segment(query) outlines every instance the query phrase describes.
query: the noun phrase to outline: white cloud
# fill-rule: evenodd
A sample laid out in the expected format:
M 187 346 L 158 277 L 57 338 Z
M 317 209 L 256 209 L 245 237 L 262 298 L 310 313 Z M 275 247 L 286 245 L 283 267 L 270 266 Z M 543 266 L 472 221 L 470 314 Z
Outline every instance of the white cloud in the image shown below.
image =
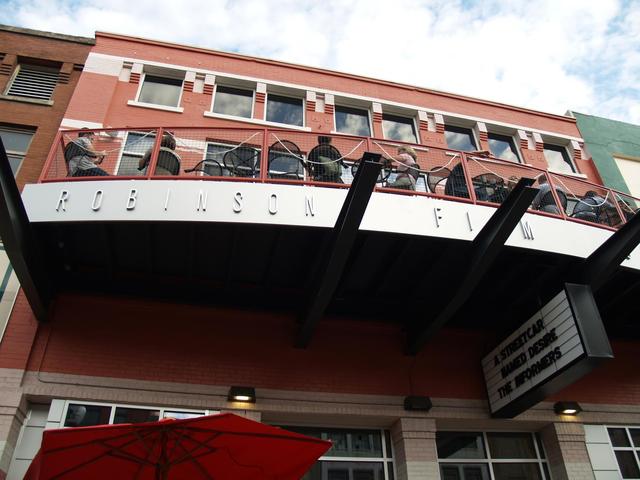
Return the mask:
M 515 1 L 431 0 L 327 0 L 320 2 L 309 0 L 195 0 L 188 2 L 141 0 L 134 2 L 122 0 L 10 0 L 3 10 L 10 13 L 6 22 L 16 25 L 71 34 L 91 36 L 95 30 L 109 31 L 261 56 L 391 80 L 562 114 L 567 109 L 633 122 L 640 123 L 640 6 L 640 0 L 562 0 Z

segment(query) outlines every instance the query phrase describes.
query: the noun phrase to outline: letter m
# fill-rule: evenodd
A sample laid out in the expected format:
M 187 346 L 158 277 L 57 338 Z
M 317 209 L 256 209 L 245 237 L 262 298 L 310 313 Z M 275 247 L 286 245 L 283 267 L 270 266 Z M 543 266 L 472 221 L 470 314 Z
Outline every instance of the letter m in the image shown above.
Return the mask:
M 534 240 L 534 236 L 533 231 L 530 225 L 527 221 L 522 221 L 522 219 L 520 222 L 520 226 L 525 240 Z

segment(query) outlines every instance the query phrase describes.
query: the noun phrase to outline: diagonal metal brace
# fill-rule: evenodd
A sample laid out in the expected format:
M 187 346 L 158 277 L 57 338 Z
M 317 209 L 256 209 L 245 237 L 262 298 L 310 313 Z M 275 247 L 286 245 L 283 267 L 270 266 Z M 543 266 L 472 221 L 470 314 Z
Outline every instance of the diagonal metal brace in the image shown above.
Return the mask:
M 574 279 L 576 283 L 589 284 L 594 292 L 600 289 L 605 283 L 615 272 L 628 255 L 640 244 L 640 216 L 637 212 L 631 219 L 612 235 L 585 260 L 573 273 L 570 278 Z
M 472 243 L 470 253 L 466 256 L 462 256 L 453 266 L 458 274 L 462 274 L 463 278 L 458 284 L 453 286 L 453 294 L 447 302 L 436 312 L 432 321 L 426 326 L 409 331 L 407 353 L 415 356 L 422 348 L 460 309 L 472 294 L 475 288 L 494 262 L 504 244 L 530 205 L 539 190 L 531 187 L 535 180 L 522 177 L 514 188 L 478 234 Z
M 51 286 L 46 275 L 45 268 L 25 209 L 3 144 L 0 139 L 0 236 L 4 244 L 5 250 L 33 312 L 39 321 L 47 321 L 52 295 Z
M 300 324 L 295 341 L 295 346 L 299 348 L 306 348 L 310 342 L 317 324 L 324 313 L 336 290 L 355 241 L 360 224 L 375 186 L 382 166 L 380 154 L 365 152 L 354 178 L 334 227 L 330 238 L 320 258 L 320 266 L 311 282 L 308 300 L 301 316 Z

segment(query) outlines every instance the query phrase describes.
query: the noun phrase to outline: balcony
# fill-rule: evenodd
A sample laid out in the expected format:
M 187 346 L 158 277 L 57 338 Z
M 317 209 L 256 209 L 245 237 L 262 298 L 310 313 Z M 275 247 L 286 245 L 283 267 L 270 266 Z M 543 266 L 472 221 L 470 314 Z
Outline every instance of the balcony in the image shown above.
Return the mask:
M 319 265 L 327 260 L 322 255 L 363 154 L 368 151 L 392 160 L 400 146 L 412 146 L 417 155 L 416 191 L 392 187 L 401 174 L 396 163 L 385 164 L 326 314 L 412 324 L 431 320 L 436 307 L 467 272 L 449 260 L 468 256 L 473 240 L 522 177 L 532 178 L 540 192 L 479 284 L 451 321 L 451 326 L 508 330 L 537 308 L 540 298 L 559 289 L 569 272 L 631 218 L 640 205 L 640 199 L 576 178 L 490 157 L 480 152 L 476 154 L 373 138 L 329 135 L 331 148 L 313 152 L 320 139 L 317 134 L 277 129 L 200 128 L 97 129 L 91 141 L 95 155 L 89 159 L 107 175 L 92 175 L 70 169 L 80 131 L 59 132 L 38 184 L 26 185 L 22 199 L 55 291 L 93 294 L 132 295 L 164 300 L 300 313 Z M 640 289 L 640 257 L 635 250 L 597 295 L 610 334 L 640 334 L 634 319 L 640 311 L 635 299 Z

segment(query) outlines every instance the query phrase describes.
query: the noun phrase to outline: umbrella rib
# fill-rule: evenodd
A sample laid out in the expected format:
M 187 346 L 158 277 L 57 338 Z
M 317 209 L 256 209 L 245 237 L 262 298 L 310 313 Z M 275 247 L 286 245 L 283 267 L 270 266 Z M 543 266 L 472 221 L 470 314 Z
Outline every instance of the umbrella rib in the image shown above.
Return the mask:
M 215 480 L 207 471 L 205 467 L 197 460 L 197 457 L 192 456 L 186 449 L 182 444 L 177 445 L 184 451 L 186 456 L 188 456 L 190 460 L 206 479 L 211 480 Z M 174 464 L 181 463 L 179 462 L 175 462 Z M 218 449 L 214 449 L 215 452 Z
M 190 457 L 195 458 L 214 453 L 219 449 L 217 447 L 213 447 L 207 444 L 209 442 L 213 440 L 220 435 L 217 431 L 203 442 L 191 437 L 188 439 L 197 445 L 190 452 L 184 445 L 177 443 L 175 447 L 179 447 L 185 452 L 182 457 L 178 458 L 170 464 L 175 465 L 181 463 L 185 461 Z M 196 455 L 193 454 L 200 448 L 204 449 L 205 451 Z

